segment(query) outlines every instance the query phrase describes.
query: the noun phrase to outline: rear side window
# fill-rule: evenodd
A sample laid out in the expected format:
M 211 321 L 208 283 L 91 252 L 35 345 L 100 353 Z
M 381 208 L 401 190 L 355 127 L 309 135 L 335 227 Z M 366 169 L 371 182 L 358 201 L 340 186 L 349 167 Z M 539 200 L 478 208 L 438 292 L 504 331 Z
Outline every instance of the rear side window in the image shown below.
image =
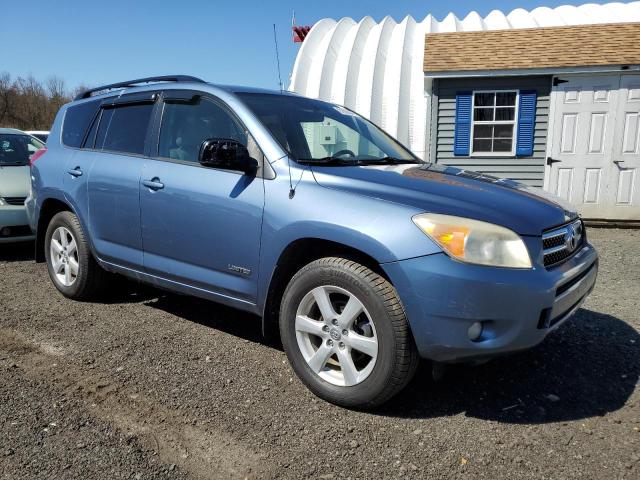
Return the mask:
M 85 134 L 95 115 L 100 105 L 100 101 L 92 101 L 69 107 L 65 114 L 62 130 L 62 141 L 64 145 L 77 148 L 81 147 Z
M 100 120 L 100 124 L 96 136 L 95 148 L 110 151 L 135 154 L 144 154 L 145 140 L 153 109 L 153 103 L 147 103 L 143 104 L 136 104 L 104 109 Z

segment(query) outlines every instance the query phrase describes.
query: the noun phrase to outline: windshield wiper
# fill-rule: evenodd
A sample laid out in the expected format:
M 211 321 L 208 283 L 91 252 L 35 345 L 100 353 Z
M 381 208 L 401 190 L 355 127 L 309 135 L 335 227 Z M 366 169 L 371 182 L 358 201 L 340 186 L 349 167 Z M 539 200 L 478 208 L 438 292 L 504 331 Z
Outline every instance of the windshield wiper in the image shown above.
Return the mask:
M 318 158 L 298 159 L 298 163 L 313 165 L 334 165 L 351 166 L 374 165 L 379 165 L 384 164 L 388 165 L 409 164 L 417 164 L 424 163 L 418 160 L 402 159 L 388 156 L 381 158 L 362 159 L 352 158 L 343 158 L 326 156 L 328 157 Z
M 387 156 L 386 157 L 373 159 L 361 160 L 359 162 L 367 162 L 366 165 L 386 164 L 390 165 L 409 164 L 417 164 L 422 163 L 421 161 L 412 159 L 401 159 L 393 157 Z
M 350 159 L 343 159 L 343 158 L 327 156 L 328 157 L 301 159 L 297 159 L 298 163 L 306 164 L 311 165 L 358 165 L 358 161 L 352 158 Z

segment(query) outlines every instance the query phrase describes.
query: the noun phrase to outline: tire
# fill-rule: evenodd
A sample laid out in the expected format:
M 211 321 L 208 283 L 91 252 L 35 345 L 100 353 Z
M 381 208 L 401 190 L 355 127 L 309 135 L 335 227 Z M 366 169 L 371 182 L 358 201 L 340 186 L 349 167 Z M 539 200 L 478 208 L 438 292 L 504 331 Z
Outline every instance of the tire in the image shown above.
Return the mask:
M 57 213 L 50 221 L 45 236 L 45 255 L 48 272 L 54 286 L 67 298 L 81 301 L 95 298 L 107 282 L 107 272 L 102 269 L 94 259 L 80 223 L 76 215 L 68 211 Z M 61 252 L 60 247 L 64 248 Z
M 389 282 L 368 268 L 346 258 L 326 257 L 308 264 L 295 274 L 289 283 L 283 296 L 280 313 L 280 331 L 283 347 L 296 374 L 309 389 L 320 398 L 343 407 L 369 409 L 386 402 L 406 386 L 413 377 L 419 362 L 417 351 L 401 302 L 395 289 Z

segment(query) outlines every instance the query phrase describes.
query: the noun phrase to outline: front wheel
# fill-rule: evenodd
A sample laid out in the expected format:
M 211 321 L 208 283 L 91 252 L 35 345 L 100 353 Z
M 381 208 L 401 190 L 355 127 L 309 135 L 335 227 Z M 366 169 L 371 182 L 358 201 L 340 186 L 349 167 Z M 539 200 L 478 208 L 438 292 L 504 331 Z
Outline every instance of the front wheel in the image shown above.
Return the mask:
M 280 329 L 283 346 L 295 372 L 311 391 L 325 400 L 346 407 L 372 408 L 385 402 L 397 393 L 411 380 L 418 363 L 418 356 L 402 305 L 396 291 L 389 282 L 365 266 L 343 258 L 328 257 L 313 262 L 301 269 L 291 280 L 284 294 L 280 314 Z

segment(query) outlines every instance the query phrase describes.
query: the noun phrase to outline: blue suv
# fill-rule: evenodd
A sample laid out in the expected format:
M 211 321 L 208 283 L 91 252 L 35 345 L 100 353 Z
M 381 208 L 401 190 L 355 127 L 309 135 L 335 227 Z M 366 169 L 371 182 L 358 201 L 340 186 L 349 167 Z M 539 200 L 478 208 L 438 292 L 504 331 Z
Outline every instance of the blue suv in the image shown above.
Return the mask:
M 78 301 L 93 298 L 106 288 L 114 272 L 176 292 L 205 298 L 262 316 L 264 334 L 278 332 L 295 373 L 317 396 L 345 407 L 373 407 L 391 398 L 411 380 L 420 357 L 438 362 L 480 361 L 489 357 L 535 346 L 576 311 L 595 284 L 598 258 L 574 209 L 559 199 L 516 182 L 449 167 L 425 163 L 375 125 L 344 107 L 283 92 L 211 85 L 191 76 L 151 77 L 107 86 L 82 93 L 58 113 L 44 152 L 32 166 L 32 193 L 26 202 L 36 237 L 36 260 L 46 262 L 52 282 L 64 296 Z

